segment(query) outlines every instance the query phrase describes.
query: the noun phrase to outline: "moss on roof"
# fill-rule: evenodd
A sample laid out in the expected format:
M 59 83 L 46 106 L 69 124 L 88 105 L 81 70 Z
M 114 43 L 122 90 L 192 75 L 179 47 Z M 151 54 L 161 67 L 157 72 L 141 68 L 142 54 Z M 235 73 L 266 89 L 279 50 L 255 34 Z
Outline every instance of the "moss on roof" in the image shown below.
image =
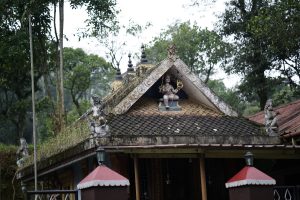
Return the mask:
M 85 121 L 78 121 L 77 123 L 73 125 L 66 128 L 56 136 L 38 145 L 37 150 L 37 160 L 38 162 L 60 153 L 70 148 L 75 146 L 89 137 L 89 130 L 88 123 Z M 23 168 L 27 167 L 33 164 L 33 154 L 31 154 L 26 160 L 24 164 Z

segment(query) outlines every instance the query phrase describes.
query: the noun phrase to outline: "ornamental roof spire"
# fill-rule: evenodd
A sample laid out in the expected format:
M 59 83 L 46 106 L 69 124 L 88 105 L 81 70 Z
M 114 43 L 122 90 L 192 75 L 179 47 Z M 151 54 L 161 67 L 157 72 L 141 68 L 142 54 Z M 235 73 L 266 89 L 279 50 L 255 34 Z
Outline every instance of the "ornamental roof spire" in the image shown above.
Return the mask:
M 146 57 L 145 48 L 144 44 L 143 43 L 141 47 L 142 51 L 141 58 L 141 63 L 148 63 L 148 61 Z
M 129 72 L 133 72 L 134 71 L 133 66 L 131 59 L 131 55 L 129 52 L 128 56 L 129 60 L 128 61 L 128 66 L 127 71 Z

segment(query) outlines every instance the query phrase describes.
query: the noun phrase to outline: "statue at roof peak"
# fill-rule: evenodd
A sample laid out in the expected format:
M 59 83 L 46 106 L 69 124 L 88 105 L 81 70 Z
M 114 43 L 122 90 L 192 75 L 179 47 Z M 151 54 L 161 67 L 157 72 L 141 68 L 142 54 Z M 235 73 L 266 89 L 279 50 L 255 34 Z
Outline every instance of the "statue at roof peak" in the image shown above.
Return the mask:
M 175 44 L 171 44 L 168 48 L 168 59 L 174 62 L 175 62 L 178 57 L 176 54 L 176 48 Z
M 264 111 L 265 113 L 265 122 L 266 132 L 267 132 L 269 136 L 277 136 L 278 134 L 278 125 L 277 120 L 278 122 L 278 117 L 277 117 L 279 113 L 273 110 L 272 99 L 268 99 L 265 105 Z
M 159 92 L 163 94 L 163 100 L 162 98 L 163 104 L 162 106 L 161 102 L 159 106 L 160 110 L 181 110 L 180 106 L 178 104 L 179 97 L 177 94 L 180 89 L 182 89 L 183 85 L 181 81 L 177 80 L 177 88 L 175 89 L 171 83 L 171 77 L 168 73 L 162 80 L 164 79 L 164 84 L 162 81 L 162 85 L 159 88 Z

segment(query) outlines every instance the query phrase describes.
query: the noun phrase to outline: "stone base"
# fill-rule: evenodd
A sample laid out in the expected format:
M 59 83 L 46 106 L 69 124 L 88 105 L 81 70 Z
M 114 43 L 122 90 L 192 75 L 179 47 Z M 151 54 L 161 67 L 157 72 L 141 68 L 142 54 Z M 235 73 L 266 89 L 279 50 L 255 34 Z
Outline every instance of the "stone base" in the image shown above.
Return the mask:
M 181 111 L 181 107 L 178 105 L 178 101 L 169 101 L 169 108 L 166 108 L 164 104 L 164 102 L 160 101 L 159 104 L 159 110 L 162 111 Z

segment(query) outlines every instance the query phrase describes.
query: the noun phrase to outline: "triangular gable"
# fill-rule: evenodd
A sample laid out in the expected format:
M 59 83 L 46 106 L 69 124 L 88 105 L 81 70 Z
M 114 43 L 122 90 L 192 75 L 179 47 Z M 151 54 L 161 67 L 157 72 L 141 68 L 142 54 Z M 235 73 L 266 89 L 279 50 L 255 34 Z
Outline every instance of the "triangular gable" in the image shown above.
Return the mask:
M 124 98 L 117 104 L 113 110 L 114 114 L 122 114 L 128 111 L 154 84 L 156 82 L 169 70 L 173 75 L 182 80 L 184 86 L 184 90 L 191 98 L 197 102 L 201 103 L 214 110 L 220 111 L 226 115 L 233 116 L 237 116 L 237 112 L 236 112 L 227 104 L 217 96 L 215 95 L 213 91 L 204 84 L 197 75 L 194 74 L 182 60 L 178 58 L 174 61 L 170 59 L 166 59 L 159 64 L 147 77 Z

